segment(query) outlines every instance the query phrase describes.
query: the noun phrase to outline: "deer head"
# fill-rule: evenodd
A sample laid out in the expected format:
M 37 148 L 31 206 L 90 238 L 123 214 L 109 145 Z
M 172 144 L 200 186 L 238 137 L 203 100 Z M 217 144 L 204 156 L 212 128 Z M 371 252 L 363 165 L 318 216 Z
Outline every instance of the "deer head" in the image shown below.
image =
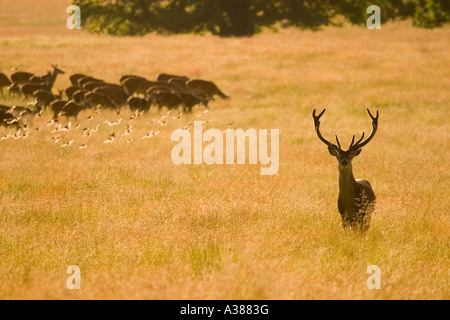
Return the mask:
M 63 74 L 66 73 L 62 70 L 58 68 L 56 64 L 53 64 L 51 65 L 53 69 L 53 74 Z
M 313 114 L 315 129 L 319 139 L 323 142 L 328 146 L 328 150 L 331 155 L 337 158 L 338 162 L 338 166 L 340 171 L 352 171 L 352 159 L 360 154 L 361 150 L 374 136 L 377 130 L 379 113 L 377 112 L 375 118 L 371 113 L 368 108 L 367 111 L 372 120 L 372 125 L 373 129 L 371 134 L 367 139 L 363 141 L 364 136 L 364 132 L 359 140 L 355 142 L 355 135 L 354 135 L 347 151 L 344 151 L 341 147 L 339 139 L 337 135 L 335 135 L 336 141 L 337 144 L 334 144 L 325 139 L 320 132 L 320 118 L 324 113 L 327 110 L 325 109 L 316 116 L 316 111 L 314 108 Z

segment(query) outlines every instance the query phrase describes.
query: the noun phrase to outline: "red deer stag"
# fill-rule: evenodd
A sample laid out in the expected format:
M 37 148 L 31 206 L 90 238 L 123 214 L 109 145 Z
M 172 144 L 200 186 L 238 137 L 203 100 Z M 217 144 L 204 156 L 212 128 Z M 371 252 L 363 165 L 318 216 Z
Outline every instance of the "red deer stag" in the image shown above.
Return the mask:
M 354 135 L 347 151 L 342 150 L 338 136 L 336 134 L 336 145 L 326 140 L 319 131 L 320 122 L 319 120 L 325 111 L 325 108 L 317 117 L 315 108 L 313 114 L 315 129 L 319 139 L 327 145 L 329 153 L 333 156 L 337 158 L 338 162 L 339 176 L 339 186 L 338 207 L 342 220 L 344 229 L 350 227 L 354 230 L 359 230 L 365 233 L 370 226 L 371 213 L 374 211 L 376 199 L 373 189 L 368 181 L 354 178 L 352 170 L 352 159 L 360 154 L 361 150 L 374 136 L 377 130 L 379 113 L 374 117 L 367 108 L 367 110 L 372 120 L 372 125 L 373 129 L 371 134 L 366 140 L 362 141 L 364 137 L 364 132 L 359 140 L 355 142 L 355 137 Z

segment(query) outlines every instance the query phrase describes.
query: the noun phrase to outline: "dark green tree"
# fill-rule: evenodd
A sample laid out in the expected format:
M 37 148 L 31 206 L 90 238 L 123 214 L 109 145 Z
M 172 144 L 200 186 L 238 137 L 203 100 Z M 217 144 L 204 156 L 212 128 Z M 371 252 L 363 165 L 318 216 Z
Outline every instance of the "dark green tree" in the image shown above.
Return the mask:
M 208 32 L 222 36 L 250 36 L 266 27 L 283 26 L 293 26 L 315 30 L 325 25 L 336 24 L 336 17 L 342 16 L 351 23 L 364 25 L 368 16 L 366 10 L 369 5 L 376 4 L 381 8 L 381 16 L 382 22 L 392 19 L 412 18 L 414 26 L 429 28 L 438 27 L 445 23 L 450 21 L 450 0 L 363 0 L 359 1 L 349 0 L 195 0 L 74 0 L 73 4 L 80 6 L 82 14 L 82 23 L 84 27 L 93 32 L 121 35 L 140 35 L 152 32 L 156 32 L 164 34 L 177 33 L 203 33 Z

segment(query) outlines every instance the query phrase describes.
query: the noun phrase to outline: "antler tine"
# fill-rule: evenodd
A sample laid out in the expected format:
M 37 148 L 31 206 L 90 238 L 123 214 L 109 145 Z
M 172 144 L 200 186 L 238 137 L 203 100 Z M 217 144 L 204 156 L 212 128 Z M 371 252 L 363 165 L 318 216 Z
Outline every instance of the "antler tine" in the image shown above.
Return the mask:
M 379 115 L 379 111 L 377 109 L 376 117 L 373 117 L 373 116 L 368 108 L 367 109 L 368 113 L 372 120 L 372 121 L 377 123 Z
M 353 135 L 352 140 L 349 146 L 349 150 L 351 148 L 353 144 L 355 139 L 355 135 Z
M 320 123 L 319 120 L 320 118 L 326 110 L 327 109 L 323 109 L 321 113 L 320 111 L 320 114 L 316 116 L 315 113 L 316 113 L 316 109 L 313 110 L 313 114 L 312 114 L 314 119 L 315 125 L 316 128 Z
M 377 130 L 378 124 L 379 113 L 378 109 L 375 118 L 371 113 L 369 109 L 367 107 L 367 111 L 372 120 L 372 125 L 373 129 L 371 134 L 370 135 L 365 141 L 361 142 L 364 136 L 364 131 L 362 137 L 353 145 L 348 149 L 356 150 L 361 148 L 365 146 L 374 136 Z
M 341 148 L 342 150 L 341 146 L 337 133 L 335 136 L 337 143 L 337 144 L 340 150 Z
M 355 143 L 354 144 L 352 139 L 352 142 L 349 147 L 349 150 L 356 146 L 363 140 L 365 133 L 364 131 L 362 134 L 362 135 L 359 140 Z
M 316 109 L 314 109 L 312 114 L 314 121 L 315 129 L 318 136 L 320 140 L 326 144 L 328 146 L 335 149 L 338 149 L 338 147 L 334 144 L 325 139 L 320 132 L 320 128 L 319 130 L 320 124 L 320 118 L 326 110 L 327 109 L 323 109 L 316 117 Z

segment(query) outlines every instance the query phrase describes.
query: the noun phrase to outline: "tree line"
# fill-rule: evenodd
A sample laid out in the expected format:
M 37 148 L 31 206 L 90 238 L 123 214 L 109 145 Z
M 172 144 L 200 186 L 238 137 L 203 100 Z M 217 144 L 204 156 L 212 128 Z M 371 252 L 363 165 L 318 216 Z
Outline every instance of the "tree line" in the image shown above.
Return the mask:
M 116 35 L 141 35 L 153 32 L 164 34 L 191 33 L 202 34 L 209 32 L 222 37 L 233 36 L 250 36 L 261 31 L 265 28 L 276 30 L 280 27 L 294 26 L 299 28 L 317 30 L 324 26 L 332 25 L 337 26 L 342 25 L 344 20 L 356 25 L 364 25 L 369 15 L 366 11 L 369 6 L 375 4 L 381 8 L 381 22 L 397 19 L 412 19 L 414 27 L 431 28 L 439 27 L 450 21 L 450 0 L 363 0 L 359 1 L 347 0 L 74 0 L 73 4 L 79 6 L 81 10 L 83 27 L 92 32 Z

